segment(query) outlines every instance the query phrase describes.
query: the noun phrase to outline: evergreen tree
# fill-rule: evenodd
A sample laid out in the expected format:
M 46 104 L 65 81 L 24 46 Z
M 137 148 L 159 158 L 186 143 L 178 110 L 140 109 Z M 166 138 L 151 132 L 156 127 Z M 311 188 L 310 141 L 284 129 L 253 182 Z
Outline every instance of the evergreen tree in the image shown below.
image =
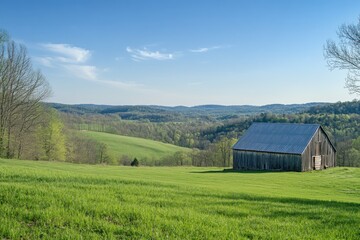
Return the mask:
M 135 167 L 133 166 L 138 167 L 139 165 L 139 160 L 138 162 L 137 158 L 133 158 L 135 159 L 131 162 L 131 166 L 132 166 Z

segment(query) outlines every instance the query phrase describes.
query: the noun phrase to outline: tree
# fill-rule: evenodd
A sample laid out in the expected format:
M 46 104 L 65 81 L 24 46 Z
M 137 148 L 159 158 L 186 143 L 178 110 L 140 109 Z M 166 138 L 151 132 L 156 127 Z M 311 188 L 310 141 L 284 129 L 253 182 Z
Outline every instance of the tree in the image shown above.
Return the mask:
M 26 47 L 13 41 L 9 40 L 8 36 L 4 31 L 0 31 L 0 155 L 9 158 L 14 157 L 16 149 L 21 150 L 21 141 L 22 135 L 32 129 L 36 128 L 37 121 L 41 115 L 38 111 L 42 101 L 50 95 L 50 88 L 45 78 L 40 71 L 35 71 L 32 66 L 31 61 L 27 54 Z
M 353 140 L 352 143 L 352 147 L 349 152 L 349 166 L 358 167 L 360 167 L 360 137 L 357 137 L 359 138 Z
M 4 42 L 8 41 L 9 37 L 8 33 L 4 30 L 2 29 L 0 29 L 0 44 L 4 43 Z
M 112 158 L 108 154 L 106 145 L 88 137 L 78 132 L 74 131 L 69 131 L 66 137 L 67 152 L 66 161 L 77 163 L 81 163 L 96 164 L 100 163 L 105 164 L 113 164 Z
M 222 162 L 222 166 L 225 167 L 227 167 L 231 165 L 230 161 L 231 161 L 232 146 L 236 141 L 236 139 L 230 139 L 226 137 L 222 137 L 216 144 L 216 150 Z
M 59 118 L 58 118 L 56 110 L 50 110 L 46 115 L 44 123 L 41 126 L 39 130 L 39 140 L 41 148 L 40 149 L 40 154 L 39 158 L 43 160 L 52 161 L 56 160 L 61 161 L 65 161 L 66 157 L 66 144 L 65 136 L 63 132 L 63 125 Z
M 132 161 L 131 162 L 131 158 L 127 155 L 123 154 L 125 155 L 123 155 L 120 157 L 118 163 L 119 161 L 119 165 L 130 166 Z
M 348 25 L 344 24 L 339 27 L 337 34 L 339 38 L 339 42 L 337 43 L 332 40 L 328 40 L 325 46 L 324 53 L 327 62 L 330 69 L 344 69 L 348 70 L 348 73 L 345 86 L 346 86 L 351 94 L 355 94 L 360 95 L 360 16 L 357 24 L 350 24 Z
M 16 155 L 15 155 L 19 160 L 22 156 L 24 145 L 29 145 L 29 142 L 34 135 L 36 128 L 35 126 L 39 125 L 42 120 L 44 119 L 40 118 L 44 115 L 45 110 L 43 109 L 41 105 L 37 104 L 31 107 L 30 107 L 25 111 L 21 112 L 20 117 L 21 120 L 18 125 L 14 130 L 14 145 L 15 149 L 12 151 L 17 151 Z M 26 139 L 29 138 L 30 136 L 30 139 Z
M 131 166 L 132 166 L 135 167 L 133 166 L 138 167 L 139 165 L 139 160 L 138 162 L 137 158 L 133 158 L 135 159 L 131 162 Z

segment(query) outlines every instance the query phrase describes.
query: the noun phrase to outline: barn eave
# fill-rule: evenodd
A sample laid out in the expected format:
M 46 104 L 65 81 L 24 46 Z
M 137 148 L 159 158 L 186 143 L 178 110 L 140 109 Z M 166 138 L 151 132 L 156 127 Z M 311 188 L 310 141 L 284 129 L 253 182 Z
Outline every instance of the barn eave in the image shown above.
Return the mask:
M 244 149 L 232 148 L 233 151 L 238 151 L 249 152 L 262 153 L 277 154 L 292 155 L 297 155 L 301 156 L 303 154 L 301 153 L 282 152 L 276 152 L 264 151 L 252 150 L 248 149 Z

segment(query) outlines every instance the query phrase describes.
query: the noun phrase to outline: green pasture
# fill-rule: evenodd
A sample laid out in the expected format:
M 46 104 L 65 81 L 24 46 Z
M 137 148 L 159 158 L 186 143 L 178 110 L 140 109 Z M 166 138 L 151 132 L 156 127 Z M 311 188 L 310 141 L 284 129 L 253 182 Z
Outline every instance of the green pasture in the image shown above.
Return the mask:
M 173 155 L 175 152 L 182 151 L 190 151 L 190 149 L 181 147 L 152 140 L 140 138 L 119 135 L 101 132 L 87 131 L 79 131 L 83 134 L 98 141 L 107 145 L 109 153 L 114 159 L 117 159 L 123 155 L 126 155 L 133 159 L 135 157 L 141 160 L 145 158 L 149 161 L 153 159 L 159 159 L 165 156 Z
M 323 171 L 302 173 L 294 172 L 234 172 L 217 168 L 175 167 L 128 167 L 93 165 L 79 165 L 67 163 L 26 161 L 22 160 L 0 160 L 0 239 L 360 239 L 360 169 L 352 168 L 334 168 Z

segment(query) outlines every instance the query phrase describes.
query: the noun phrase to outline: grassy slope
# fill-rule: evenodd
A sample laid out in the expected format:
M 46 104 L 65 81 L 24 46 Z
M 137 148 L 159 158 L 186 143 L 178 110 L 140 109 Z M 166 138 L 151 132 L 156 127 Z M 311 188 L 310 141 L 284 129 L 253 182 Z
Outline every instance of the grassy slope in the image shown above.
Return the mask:
M 108 147 L 109 153 L 113 158 L 117 159 L 123 155 L 127 155 L 131 158 L 135 157 L 140 158 L 158 159 L 162 157 L 167 155 L 171 155 L 178 151 L 190 151 L 190 149 L 177 146 L 160 142 L 147 139 L 132 137 L 118 135 L 101 132 L 85 131 L 81 131 L 81 133 L 90 137 L 100 142 L 105 143 Z
M 261 172 L 245 173 L 227 172 L 214 168 L 151 168 L 147 167 L 139 168 L 103 166 L 75 165 L 65 163 L 0 160 L 0 238 L 10 239 L 29 238 L 66 238 L 77 239 L 81 236 L 85 239 L 93 238 L 122 239 L 260 239 L 360 239 L 360 169 L 348 168 L 337 168 L 319 172 L 299 173 L 269 173 Z

